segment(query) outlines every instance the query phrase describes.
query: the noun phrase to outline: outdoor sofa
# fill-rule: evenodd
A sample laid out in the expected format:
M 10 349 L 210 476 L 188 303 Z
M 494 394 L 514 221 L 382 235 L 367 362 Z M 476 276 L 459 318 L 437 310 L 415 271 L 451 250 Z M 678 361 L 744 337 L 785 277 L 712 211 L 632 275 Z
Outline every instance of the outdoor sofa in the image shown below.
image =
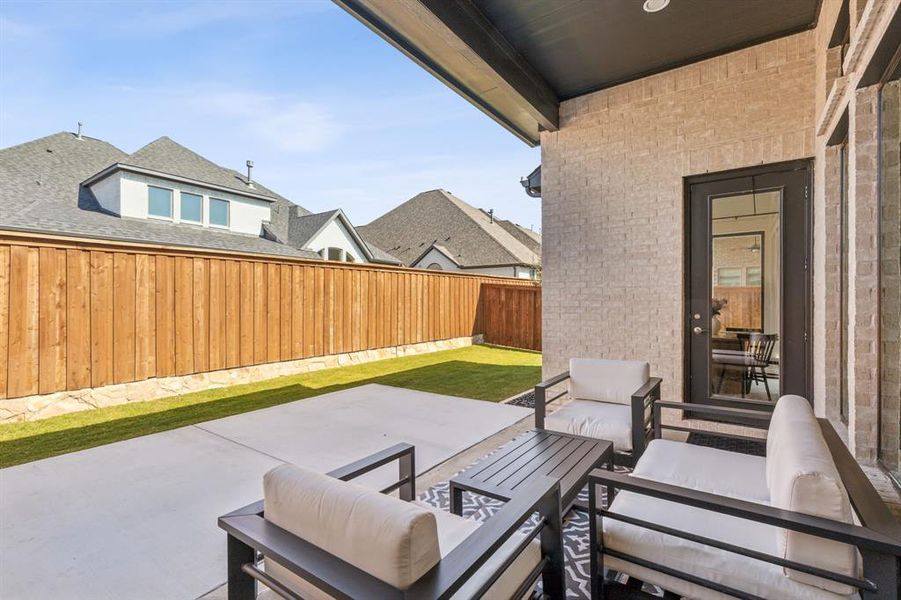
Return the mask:
M 325 598 L 381 599 L 528 598 L 540 577 L 545 598 L 565 598 L 559 483 L 553 478 L 536 479 L 482 524 L 415 501 L 414 446 L 399 444 L 325 475 L 287 464 L 274 468 L 264 476 L 264 499 L 220 518 L 218 525 L 228 533 L 228 600 L 255 600 L 257 580 L 267 586 L 266 596 L 310 600 Z M 349 481 L 395 461 L 399 463 L 399 480 L 380 492 Z M 520 530 L 537 513 L 537 525 Z M 399 497 L 388 496 L 396 491 Z
M 614 446 L 614 464 L 630 467 L 640 458 L 653 434 L 653 418 L 652 403 L 660 398 L 661 379 L 650 375 L 650 368 L 648 362 L 581 358 L 572 358 L 567 371 L 535 386 L 535 420 L 537 428 L 611 441 Z M 547 405 L 568 394 L 570 400 L 551 414 L 547 414 Z M 548 390 L 565 382 L 569 386 L 549 397 Z
M 596 469 L 589 477 L 590 546 L 598 552 L 591 565 L 592 598 L 606 598 L 623 589 L 612 577 L 618 572 L 661 587 L 670 593 L 700 599 L 728 597 L 782 599 L 898 598 L 901 528 L 827 420 L 815 418 L 809 402 L 798 396 L 783 396 L 772 412 L 657 401 L 655 437 L 629 476 Z M 661 439 L 660 412 L 664 407 L 721 419 L 740 418 L 768 428 L 765 458 Z M 607 509 L 598 509 L 598 486 L 603 485 L 614 499 Z

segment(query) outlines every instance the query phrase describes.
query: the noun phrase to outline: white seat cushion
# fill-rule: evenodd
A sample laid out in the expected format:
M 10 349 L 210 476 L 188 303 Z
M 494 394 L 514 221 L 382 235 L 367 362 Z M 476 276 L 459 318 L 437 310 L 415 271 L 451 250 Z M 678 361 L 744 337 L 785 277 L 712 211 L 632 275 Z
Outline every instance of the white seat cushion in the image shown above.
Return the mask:
M 836 600 L 850 598 L 786 577 L 781 567 L 614 520 L 604 517 L 603 526 L 605 547 L 639 557 L 645 560 L 720 583 L 765 598 L 819 599 Z M 611 511 L 773 555 L 778 553 L 777 528 L 628 492 L 619 492 L 611 507 Z M 619 571 L 687 597 L 706 600 L 730 597 L 671 576 L 607 555 L 604 559 L 605 567 Z
M 783 396 L 778 402 L 773 414 L 771 429 L 775 437 L 768 442 L 767 456 L 771 501 L 772 505 L 782 509 L 826 518 L 846 523 L 853 523 L 853 514 L 848 496 L 811 407 L 807 400 L 799 396 Z M 862 567 L 856 547 L 798 532 L 780 529 L 778 537 L 779 555 L 793 561 L 856 577 L 861 575 Z M 786 568 L 785 573 L 790 578 L 840 594 L 852 593 L 852 587 Z
M 488 590 L 482 598 L 486 600 L 508 600 L 524 581 L 541 560 L 541 547 L 537 538 L 519 555 L 496 582 Z M 464 518 L 435 508 L 423 502 L 417 501 L 414 503 L 433 512 L 436 516 L 440 549 L 442 558 L 446 556 L 471 534 L 479 528 L 479 523 L 471 519 Z M 513 534 L 452 597 L 455 600 L 467 600 L 474 597 L 478 589 L 486 582 L 504 560 L 509 557 L 525 536 L 518 532 Z M 530 588 L 524 597 L 532 593 Z
M 569 394 L 575 399 L 624 404 L 631 405 L 631 395 L 649 381 L 649 366 L 648 362 L 597 359 L 573 358 L 570 362 Z
M 766 458 L 753 456 L 685 443 L 668 440 L 657 439 L 650 442 L 632 474 L 639 477 L 739 499 L 769 504 L 770 497 L 765 478 Z
M 267 520 L 397 588 L 406 589 L 440 561 L 440 553 L 437 521 L 434 513 L 421 507 L 355 484 L 341 481 L 328 476 L 287 464 L 271 469 L 264 477 L 264 507 Z M 322 599 L 330 597 L 268 558 L 265 562 L 265 570 L 305 598 Z
M 598 439 L 613 441 L 615 451 L 631 451 L 632 447 L 631 428 L 631 407 L 627 405 L 586 400 L 572 400 L 547 416 L 545 422 L 545 428 L 551 430 Z

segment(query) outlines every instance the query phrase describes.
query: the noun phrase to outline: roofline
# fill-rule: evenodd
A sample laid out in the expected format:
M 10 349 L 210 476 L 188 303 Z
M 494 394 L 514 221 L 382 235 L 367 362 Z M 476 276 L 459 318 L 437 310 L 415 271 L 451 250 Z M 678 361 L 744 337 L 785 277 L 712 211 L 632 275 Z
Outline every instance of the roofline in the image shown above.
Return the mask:
M 540 146 L 540 130 L 556 131 L 559 126 L 559 101 L 556 94 L 536 70 L 513 48 L 496 27 L 475 8 L 466 3 L 443 0 L 416 0 L 412 5 L 391 0 L 333 0 L 342 8 L 393 46 L 531 147 Z M 417 28 L 441 49 L 425 49 L 410 37 Z M 416 11 L 416 27 L 404 27 L 404 18 Z M 438 30 L 453 37 L 457 44 L 446 43 L 434 33 Z M 471 51 L 461 67 L 461 48 Z M 480 65 L 473 64 L 473 58 L 482 61 Z
M 497 28 L 473 3 L 459 0 L 333 0 L 337 4 L 408 57 L 530 146 L 540 146 L 540 132 L 559 130 L 559 105 L 566 101 L 778 39 L 814 29 L 819 19 L 824 0 L 818 0 L 813 22 L 763 36 L 596 86 L 590 86 L 571 94 L 557 94 L 537 70 L 520 54 Z
M 458 261 L 435 242 L 433 243 L 413 261 L 409 264 L 412 268 L 419 263 L 432 249 L 434 249 L 443 255 L 456 265 L 457 267 L 464 268 Z
M 119 171 L 123 171 L 150 176 L 178 183 L 186 183 L 197 186 L 269 202 L 278 201 L 278 197 L 269 196 L 248 192 L 194 179 L 136 166 L 125 163 L 117 162 L 102 170 L 84 181 L 79 185 L 90 186 L 110 176 Z
M 328 219 L 308 238 L 307 242 L 311 241 L 323 231 L 327 225 L 337 218 L 340 218 L 346 230 L 350 233 L 354 240 L 366 254 L 367 260 L 371 262 L 381 262 L 379 261 L 374 261 L 374 256 L 371 250 L 368 246 L 365 241 L 359 234 L 356 229 L 344 213 L 342 209 L 339 208 L 334 210 L 332 216 Z M 382 263 L 385 264 L 393 264 L 391 263 Z
M 319 257 L 305 256 L 275 252 L 267 252 L 263 250 L 245 250 L 221 248 L 187 243 L 174 243 L 137 239 L 133 237 L 108 235 L 93 233 L 63 232 L 48 229 L 17 226 L 2 224 L 0 228 L 0 236 L 7 234 L 41 234 L 65 240 L 77 240 L 94 241 L 100 243 L 108 242 L 138 247 L 157 248 L 169 248 L 176 250 L 196 251 L 217 254 L 236 254 L 252 256 L 271 257 L 316 261 L 323 260 Z M 272 241 L 275 246 L 283 246 L 294 250 L 298 249 Z

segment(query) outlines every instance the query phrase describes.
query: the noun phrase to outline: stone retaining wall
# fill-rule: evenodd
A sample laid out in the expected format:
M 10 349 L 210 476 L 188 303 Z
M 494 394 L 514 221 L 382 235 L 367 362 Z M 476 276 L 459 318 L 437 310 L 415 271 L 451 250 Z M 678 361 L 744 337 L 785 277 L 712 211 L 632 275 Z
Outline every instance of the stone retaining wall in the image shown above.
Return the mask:
M 4 423 L 36 420 L 73 412 L 123 404 L 151 400 L 183 394 L 316 371 L 321 369 L 358 364 L 379 360 L 426 353 L 463 347 L 482 342 L 482 335 L 464 337 L 290 361 L 263 364 L 174 377 L 153 378 L 142 381 L 40 395 L 0 400 L 0 424 Z

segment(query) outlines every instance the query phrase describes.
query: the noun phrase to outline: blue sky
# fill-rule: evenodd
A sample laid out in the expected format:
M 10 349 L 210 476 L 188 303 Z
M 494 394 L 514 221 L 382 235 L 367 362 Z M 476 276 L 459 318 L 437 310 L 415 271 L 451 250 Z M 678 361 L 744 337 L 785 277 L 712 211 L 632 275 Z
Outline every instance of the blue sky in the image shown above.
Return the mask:
M 540 201 L 527 197 L 517 182 L 540 162 L 540 152 L 521 142 L 332 3 L 315 0 L 236 2 L 4 2 L 0 3 L 0 146 L 4 147 L 85 124 L 85 134 L 107 140 L 129 153 L 164 134 L 218 163 L 242 171 L 246 158 L 255 160 L 255 178 L 314 212 L 341 206 L 356 224 L 364 224 L 420 191 L 444 187 L 477 207 L 494 208 L 499 216 L 539 229 Z

